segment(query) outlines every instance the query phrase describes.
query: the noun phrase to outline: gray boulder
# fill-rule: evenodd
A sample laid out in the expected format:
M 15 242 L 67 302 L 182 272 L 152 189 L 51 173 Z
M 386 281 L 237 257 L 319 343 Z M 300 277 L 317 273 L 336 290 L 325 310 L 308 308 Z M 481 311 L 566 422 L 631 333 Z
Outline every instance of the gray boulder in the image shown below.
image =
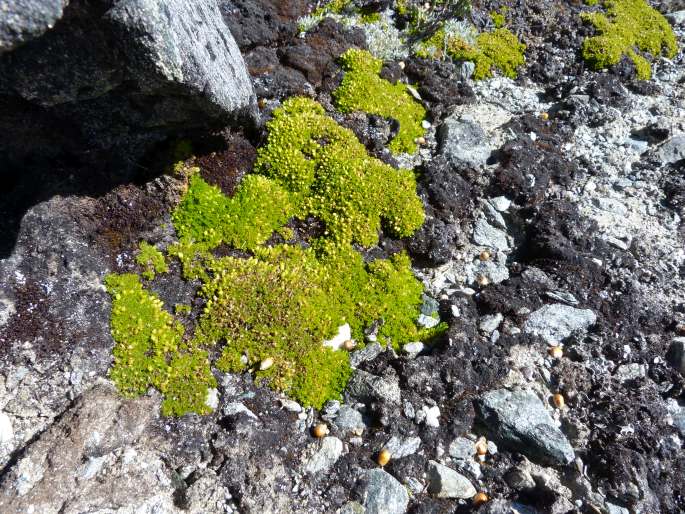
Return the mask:
M 666 354 L 667 361 L 677 370 L 682 374 L 685 375 L 685 337 L 674 337 Z
M 401 397 L 401 393 L 398 378 L 394 376 L 383 377 L 377 376 L 362 370 L 356 370 L 349 382 L 345 393 L 348 400 L 358 401 L 364 403 L 370 403 L 375 401 L 384 402 L 391 404 L 399 404 Z M 352 401 L 347 402 L 352 404 Z
M 661 163 L 663 165 L 672 164 L 685 159 L 685 134 L 681 134 L 670 138 L 657 148 L 655 155 Z
M 61 2 L 23 0 L 26 9 L 18 17 L 14 6 L 8 11 L 0 10 L 0 42 L 5 34 L 36 34 L 54 24 L 40 36 L 0 56 L 0 127 L 3 133 L 0 151 L 12 164 L 20 163 L 26 155 L 49 157 L 60 155 L 85 155 L 101 160 L 103 154 L 116 150 L 120 161 L 132 163 L 150 144 L 192 129 L 224 126 L 230 123 L 253 123 L 256 118 L 256 102 L 250 78 L 239 50 L 221 15 L 216 0 L 128 0 L 95 2 L 71 2 L 62 9 Z M 25 25 L 32 27 L 27 33 L 21 28 Z
M 480 418 L 497 442 L 525 455 L 532 460 L 542 464 L 567 465 L 575 459 L 574 451 L 565 435 L 555 426 L 554 421 L 539 398 L 533 391 L 500 389 L 486 393 L 477 402 Z
M 448 467 L 434 461 L 429 461 L 429 467 L 428 471 L 429 479 L 429 492 L 439 498 L 452 498 L 469 499 L 473 497 L 477 492 L 474 486 L 467 478 Z

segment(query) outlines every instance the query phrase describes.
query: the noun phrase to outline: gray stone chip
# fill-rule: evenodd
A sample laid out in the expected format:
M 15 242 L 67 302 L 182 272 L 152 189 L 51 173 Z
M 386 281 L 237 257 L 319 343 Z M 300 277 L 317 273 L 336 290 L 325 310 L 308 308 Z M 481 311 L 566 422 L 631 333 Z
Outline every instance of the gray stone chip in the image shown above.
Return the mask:
M 367 514 L 402 514 L 406 511 L 409 499 L 408 493 L 404 486 L 391 475 L 380 469 L 374 469 L 366 472 L 363 478 L 363 492 L 362 490 L 363 503 Z
M 597 317 L 593 311 L 588 309 L 579 309 L 563 304 L 550 304 L 544 306 L 530 314 L 523 327 L 523 331 L 528 334 L 537 335 L 541 337 L 550 344 L 557 344 L 577 330 L 583 330 L 596 323 Z
M 555 425 L 554 421 L 537 395 L 531 390 L 514 390 L 501 389 L 486 393 L 478 400 L 479 416 L 493 435 L 495 440 L 541 464 L 564 465 L 570 464 L 575 457 L 573 448 L 566 437 Z
M 479 167 L 485 165 L 491 153 L 485 132 L 476 122 L 462 118 L 456 114 L 447 118 L 438 131 L 438 137 L 441 147 L 441 153 L 454 165 L 467 165 L 473 167 Z
M 473 497 L 477 492 L 470 480 L 454 470 L 435 461 L 429 461 L 429 467 L 428 471 L 429 479 L 429 485 L 428 489 L 431 494 L 440 498 L 455 498 L 468 499 Z

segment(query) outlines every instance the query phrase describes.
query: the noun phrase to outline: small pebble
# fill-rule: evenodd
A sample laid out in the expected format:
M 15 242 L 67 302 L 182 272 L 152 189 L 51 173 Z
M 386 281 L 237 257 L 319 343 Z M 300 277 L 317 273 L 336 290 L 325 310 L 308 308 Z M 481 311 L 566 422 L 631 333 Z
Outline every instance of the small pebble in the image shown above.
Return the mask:
M 565 400 L 562 394 L 558 393 L 554 394 L 552 399 L 554 404 L 556 408 L 561 409 L 565 406 Z
M 343 349 L 345 349 L 347 351 L 352 351 L 356 346 L 356 342 L 350 339 L 347 339 L 343 344 Z
M 378 464 L 382 467 L 384 467 L 390 461 L 391 457 L 391 453 L 387 448 L 383 448 L 379 453 L 377 459 Z
M 548 349 L 548 355 L 554 359 L 560 359 L 563 355 L 563 351 L 561 347 L 562 346 L 553 346 Z
M 487 502 L 489 499 L 487 495 L 483 492 L 478 492 L 473 498 L 473 502 L 474 506 L 478 506 L 482 504 Z
M 329 429 L 327 425 L 325 423 L 322 423 L 318 424 L 313 428 L 312 433 L 315 437 L 320 438 L 324 437 L 325 436 L 329 433 Z

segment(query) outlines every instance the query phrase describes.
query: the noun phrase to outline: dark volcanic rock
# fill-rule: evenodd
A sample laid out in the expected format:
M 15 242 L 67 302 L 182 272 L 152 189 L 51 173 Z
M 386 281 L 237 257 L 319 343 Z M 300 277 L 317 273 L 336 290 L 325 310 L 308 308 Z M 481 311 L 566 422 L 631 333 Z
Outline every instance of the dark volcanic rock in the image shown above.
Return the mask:
M 117 2 L 70 2 L 58 23 L 41 36 L 0 57 L 0 125 L 3 135 L 0 145 L 1 167 L 23 164 L 29 154 L 34 161 L 42 156 L 48 159 L 65 154 L 89 163 L 115 152 L 120 167 L 129 167 L 150 143 L 180 132 L 234 121 L 249 122 L 256 114 L 253 90 L 239 50 L 226 26 L 215 2 L 207 0 L 197 2 L 145 0 L 125 0 Z M 0 18 L 7 20 L 4 11 Z

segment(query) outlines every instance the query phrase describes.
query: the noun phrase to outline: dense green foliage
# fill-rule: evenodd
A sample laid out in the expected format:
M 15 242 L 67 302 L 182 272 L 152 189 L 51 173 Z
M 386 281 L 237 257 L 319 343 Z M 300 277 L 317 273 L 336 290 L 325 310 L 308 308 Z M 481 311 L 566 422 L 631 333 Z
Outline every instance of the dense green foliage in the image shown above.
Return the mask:
M 580 54 L 592 69 L 599 70 L 618 64 L 624 55 L 631 59 L 635 66 L 638 78 L 646 80 L 651 77 L 651 63 L 641 52 L 657 57 L 661 55 L 671 58 L 675 56 L 678 50 L 676 38 L 667 20 L 644 0 L 605 0 L 601 3 L 606 12 L 589 12 L 582 15 L 583 20 L 594 26 L 597 34 L 584 40 Z
M 495 69 L 505 76 L 513 79 L 517 77 L 519 67 L 525 63 L 525 52 L 526 46 L 507 28 L 497 28 L 490 32 L 484 32 L 476 35 L 473 41 L 468 41 L 459 35 L 447 33 L 444 28 L 439 30 L 429 39 L 421 43 L 416 53 L 419 57 L 430 58 L 442 58 L 446 55 L 458 61 L 472 61 L 475 66 L 473 77 L 475 81 L 491 77 Z
M 414 323 L 421 301 L 422 286 L 412 275 L 407 257 L 400 254 L 390 261 L 380 260 L 365 265 L 360 254 L 350 247 L 327 244 L 324 248 L 307 248 L 285 245 L 257 250 L 254 258 L 244 259 L 229 257 L 213 260 L 210 265 L 213 278 L 203 286 L 202 295 L 209 299 L 197 335 L 198 341 L 209 344 L 213 341 L 227 341 L 217 367 L 227 371 L 239 371 L 250 365 L 257 370 L 260 362 L 271 357 L 275 363 L 266 370 L 255 372 L 274 387 L 287 393 L 305 405 L 321 407 L 326 400 L 338 397 L 351 373 L 346 353 L 321 346 L 323 341 L 334 336 L 339 326 L 346 322 L 351 325 L 354 338 L 363 339 L 362 329 L 376 319 L 384 320 L 377 337 L 383 342 L 390 342 L 396 346 L 420 338 L 421 334 Z
M 399 124 L 398 134 L 391 142 L 389 146 L 394 153 L 403 152 L 413 153 L 416 149 L 416 139 L 425 133 L 421 123 L 425 116 L 425 109 L 410 94 L 405 84 L 400 83 L 392 84 L 379 76 L 383 64 L 366 50 L 350 49 L 341 56 L 340 61 L 345 72 L 342 82 L 333 94 L 336 105 L 342 112 L 362 111 L 397 120 Z
M 145 241 L 142 241 L 139 246 L 139 253 L 136 259 L 136 263 L 143 268 L 142 276 L 147 279 L 150 280 L 154 279 L 155 275 L 159 273 L 165 273 L 169 270 L 163 253 Z
M 210 370 L 206 352 L 183 342 L 184 331 L 182 325 L 163 309 L 161 299 L 144 290 L 138 276 L 134 274 L 112 274 L 107 277 L 105 284 L 113 299 L 111 322 L 111 330 L 116 343 L 113 351 L 114 361 L 110 376 L 124 396 L 132 397 L 144 394 L 149 387 L 156 387 L 164 396 L 162 411 L 164 415 L 180 415 L 190 411 L 201 413 L 210 412 L 206 402 L 208 388 L 217 385 Z
M 206 300 L 193 338 L 184 338 L 183 328 L 152 294 L 145 291 L 136 275 L 111 275 L 106 282 L 113 299 L 112 332 L 117 343 L 112 377 L 125 395 L 140 395 L 152 386 L 165 394 L 164 413 L 206 412 L 207 388 L 214 384 L 206 352 L 218 346 L 222 353 L 214 365 L 225 371 L 249 370 L 273 387 L 288 394 L 305 405 L 319 407 L 328 399 L 339 397 L 351 373 L 347 352 L 323 346 L 324 341 L 333 337 L 341 324 L 349 323 L 354 338 L 362 342 L 364 329 L 379 321 L 377 340 L 395 347 L 435 334 L 416 325 L 421 303 L 422 285 L 412 274 L 408 257 L 401 253 L 388 260 L 365 261 L 352 244 L 370 246 L 377 243 L 380 227 L 399 238 L 410 235 L 423 224 L 424 214 L 411 170 L 398 170 L 368 155 L 353 133 L 334 122 L 315 101 L 305 98 L 292 98 L 273 113 L 266 145 L 259 149 L 253 174 L 246 176 L 231 199 L 191 170 L 188 189 L 171 217 L 180 240 L 167 248 L 167 257 L 180 260 L 185 278 L 201 280 L 200 295 Z M 275 232 L 288 240 L 294 235 L 285 225 L 290 218 L 316 217 L 325 223 L 324 237 L 310 241 L 306 248 L 298 244 L 264 245 Z M 221 244 L 252 252 L 250 258 L 216 257 L 212 251 Z M 159 256 L 146 247 L 141 263 L 158 262 Z M 176 316 L 189 315 L 190 306 L 177 305 Z M 266 358 L 272 365 L 259 369 Z

